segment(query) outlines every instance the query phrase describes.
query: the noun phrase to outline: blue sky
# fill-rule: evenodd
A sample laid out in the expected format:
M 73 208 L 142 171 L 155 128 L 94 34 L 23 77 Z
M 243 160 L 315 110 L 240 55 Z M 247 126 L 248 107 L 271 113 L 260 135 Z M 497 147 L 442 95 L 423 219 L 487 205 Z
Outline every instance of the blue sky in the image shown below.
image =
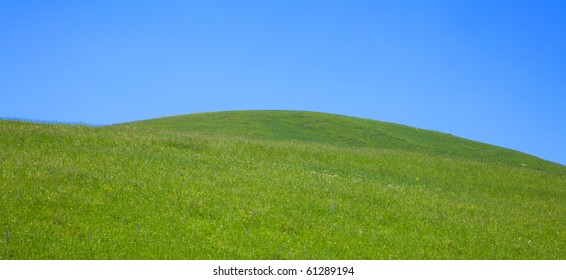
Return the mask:
M 173 115 L 212 111 L 250 109 L 283 109 L 320 111 L 392 122 L 449 133 L 462 137 L 525 152 L 566 165 L 566 1 L 556 1 L 224 1 L 0 1 L 0 117 L 95 124 L 102 125 Z

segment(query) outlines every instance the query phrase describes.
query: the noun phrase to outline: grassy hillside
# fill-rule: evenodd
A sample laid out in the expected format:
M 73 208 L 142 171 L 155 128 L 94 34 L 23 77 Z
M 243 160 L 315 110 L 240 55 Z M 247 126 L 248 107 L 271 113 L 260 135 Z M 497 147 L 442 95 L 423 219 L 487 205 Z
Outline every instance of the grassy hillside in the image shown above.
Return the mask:
M 474 142 L 444 134 L 393 124 L 328 114 L 285 111 L 243 111 L 187 115 L 102 127 L 41 124 L 0 120 L 0 224 L 3 235 L 0 259 L 566 259 L 566 167 L 513 151 Z
M 541 170 L 550 170 L 566 174 L 564 166 L 553 164 L 525 154 L 440 133 L 401 125 L 345 116 L 312 112 L 282 111 L 227 111 L 229 112 L 204 113 L 171 117 L 136 122 L 123 125 L 155 129 L 164 129 L 182 132 L 198 132 L 208 135 L 214 135 L 238 137 L 246 137 L 267 140 L 285 140 L 337 145 L 352 148 L 357 147 L 396 150 L 407 152 L 419 152 L 437 156 L 454 157 L 478 161 L 503 163 L 522 166 L 526 165 Z

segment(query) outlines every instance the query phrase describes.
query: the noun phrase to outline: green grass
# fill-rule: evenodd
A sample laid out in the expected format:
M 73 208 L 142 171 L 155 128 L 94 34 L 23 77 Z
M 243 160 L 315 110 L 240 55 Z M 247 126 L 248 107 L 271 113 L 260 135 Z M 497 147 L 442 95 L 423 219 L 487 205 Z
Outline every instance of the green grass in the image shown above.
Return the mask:
M 517 152 L 426 130 L 356 118 L 319 113 L 284 111 L 236 111 L 179 116 L 103 127 L 43 124 L 15 121 L 0 121 L 0 223 L 2 235 L 0 259 L 566 259 L 566 167 Z M 9 232 L 8 245 L 4 235 Z

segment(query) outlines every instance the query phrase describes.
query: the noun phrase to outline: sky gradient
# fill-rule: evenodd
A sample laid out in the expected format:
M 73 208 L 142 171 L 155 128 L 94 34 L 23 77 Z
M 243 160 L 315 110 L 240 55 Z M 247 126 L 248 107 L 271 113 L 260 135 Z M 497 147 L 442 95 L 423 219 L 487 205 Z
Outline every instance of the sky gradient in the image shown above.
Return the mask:
M 252 109 L 279 109 L 319 111 L 386 121 L 439 131 L 474 140 L 521 151 L 566 165 L 566 1 L 227 1 L 0 1 L 0 117 L 101 125 L 198 112 Z

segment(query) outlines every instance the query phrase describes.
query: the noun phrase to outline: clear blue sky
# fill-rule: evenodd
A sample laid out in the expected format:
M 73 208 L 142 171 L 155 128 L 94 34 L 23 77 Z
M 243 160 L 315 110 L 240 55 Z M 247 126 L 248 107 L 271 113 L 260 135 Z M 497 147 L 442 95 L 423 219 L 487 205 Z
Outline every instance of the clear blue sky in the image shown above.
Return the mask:
M 440 131 L 525 152 L 566 165 L 566 1 L 302 1 L 10 1 L 0 0 L 0 117 L 97 124 L 110 124 L 166 116 L 199 112 L 242 109 L 284 109 L 318 111 L 375 119 Z

